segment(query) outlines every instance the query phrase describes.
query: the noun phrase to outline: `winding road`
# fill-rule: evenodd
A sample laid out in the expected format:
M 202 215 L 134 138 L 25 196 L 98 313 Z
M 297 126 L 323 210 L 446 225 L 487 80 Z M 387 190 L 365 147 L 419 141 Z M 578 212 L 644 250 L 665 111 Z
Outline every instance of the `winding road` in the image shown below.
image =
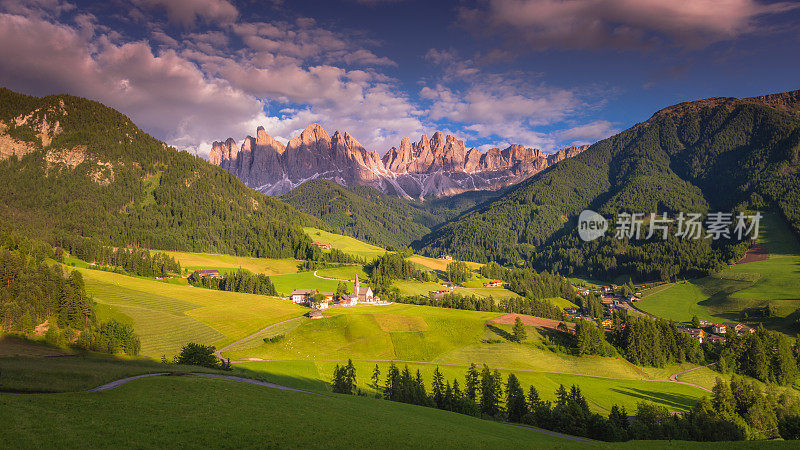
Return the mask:
M 188 376 L 193 376 L 222 379 L 226 380 L 252 384 L 282 390 L 305 393 L 314 395 L 327 396 L 319 393 L 297 389 L 284 386 L 273 383 L 247 378 L 235 376 L 215 374 L 205 373 L 192 373 Z M 152 373 L 129 377 L 113 381 L 89 390 L 91 392 L 107 391 L 117 388 L 130 382 L 138 379 L 156 376 L 169 376 L 171 373 Z

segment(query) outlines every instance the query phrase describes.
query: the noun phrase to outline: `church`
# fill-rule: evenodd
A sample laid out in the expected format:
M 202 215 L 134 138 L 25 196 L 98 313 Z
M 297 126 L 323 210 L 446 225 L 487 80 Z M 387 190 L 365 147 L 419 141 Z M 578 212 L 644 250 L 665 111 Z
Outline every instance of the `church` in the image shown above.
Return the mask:
M 357 275 L 356 273 L 354 284 L 354 292 L 351 294 L 344 295 L 339 298 L 339 306 L 354 306 L 359 303 L 363 303 L 372 304 L 381 302 L 380 298 L 375 296 L 372 290 L 369 286 L 361 286 Z

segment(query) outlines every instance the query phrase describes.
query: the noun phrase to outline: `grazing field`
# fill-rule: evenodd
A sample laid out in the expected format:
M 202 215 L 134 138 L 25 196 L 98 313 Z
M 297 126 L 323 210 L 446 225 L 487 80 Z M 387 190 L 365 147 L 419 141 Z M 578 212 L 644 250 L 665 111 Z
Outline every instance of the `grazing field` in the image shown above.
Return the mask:
M 195 253 L 171 251 L 162 251 L 158 250 L 158 252 L 166 253 L 176 259 L 181 265 L 181 267 L 190 271 L 204 269 L 212 270 L 215 269 L 221 272 L 227 272 L 234 271 L 240 268 L 248 270 L 254 273 L 260 273 L 268 275 L 289 274 L 297 272 L 298 261 L 290 259 L 273 259 L 202 253 Z
M 314 228 L 304 228 L 305 233 L 315 242 L 331 243 L 332 248 L 340 250 L 346 253 L 364 258 L 368 261 L 384 254 L 386 250 L 380 247 L 360 241 L 351 237 L 332 233 Z
M 554 393 L 562 383 L 566 386 L 575 384 L 581 387 L 589 402 L 592 409 L 597 412 L 607 414 L 614 404 L 623 405 L 630 411 L 635 409 L 636 403 L 641 400 L 647 400 L 664 406 L 673 411 L 687 410 L 706 392 L 694 387 L 662 380 L 613 379 L 589 376 L 501 369 L 504 381 L 510 373 L 515 373 L 527 392 L 528 385 L 534 385 L 544 400 L 555 400 Z M 346 360 L 340 361 L 261 361 L 236 364 L 255 373 L 262 374 L 264 379 L 276 382 L 292 383 L 297 380 L 293 387 L 323 392 L 326 388 L 325 382 L 331 380 L 335 364 L 345 364 Z M 418 369 L 429 389 L 434 370 L 437 366 L 448 382 L 457 379 L 462 386 L 468 365 L 450 365 L 431 363 L 407 363 L 399 361 L 395 363 L 402 369 L 406 364 L 414 374 Z M 381 376 L 379 385 L 384 382 L 390 363 L 385 361 L 360 361 L 353 361 L 356 369 L 358 387 L 369 394 L 373 394 L 378 391 L 370 378 L 377 363 Z
M 244 337 L 270 324 L 303 314 L 307 309 L 284 300 L 249 294 L 219 291 L 189 286 L 183 286 L 89 269 L 79 269 L 84 276 L 87 290 L 100 305 L 99 312 L 101 320 L 116 318 L 133 325 L 142 342 L 142 355 L 157 357 L 164 355 L 173 356 L 187 341 L 222 346 Z
M 368 280 L 368 276 L 364 271 L 362 266 L 354 265 L 343 265 L 343 266 L 323 268 L 318 270 L 317 273 L 319 276 L 349 280 L 353 280 L 356 275 L 358 275 L 359 279 L 363 281 Z
M 383 306 L 336 307 L 325 311 L 323 319 L 306 319 L 277 343 L 265 343 L 255 348 L 240 349 L 237 345 L 222 354 L 235 360 L 251 357 L 270 359 L 368 358 L 373 359 L 399 359 L 429 361 L 444 353 L 464 345 L 479 342 L 484 335 L 486 321 L 499 315 L 495 313 L 486 313 L 410 305 L 395 304 Z M 385 331 L 405 328 L 408 332 Z M 416 329 L 408 329 L 412 324 Z
M 741 311 L 747 308 L 771 306 L 777 310 L 777 317 L 764 319 L 765 326 L 781 329 L 785 324 L 785 317 L 800 308 L 800 291 L 797 287 L 800 271 L 800 248 L 796 239 L 783 221 L 774 214 L 766 214 L 763 220 L 759 240 L 769 253 L 769 259 L 733 265 L 712 276 L 673 284 L 648 294 L 637 306 L 652 314 L 674 320 L 689 320 L 693 315 L 710 320 L 739 320 Z
M 453 292 L 458 294 L 467 296 L 471 295 L 475 295 L 479 297 L 492 297 L 496 300 L 507 298 L 519 297 L 519 295 L 511 291 L 501 287 L 481 287 L 473 288 L 465 287 L 463 288 L 456 288 Z
M 307 272 L 300 272 L 293 274 L 271 276 L 270 278 L 278 294 L 282 296 L 287 296 L 295 289 L 317 289 L 321 292 L 336 292 L 339 282 L 340 281 L 321 278 L 315 276 L 313 271 Z M 349 291 L 352 292 L 354 287 L 352 282 L 346 282 L 348 286 Z
M 410 257 L 409 256 L 409 260 L 420 265 L 428 268 L 433 270 L 445 272 L 447 268 L 447 265 L 453 261 L 435 258 L 427 257 L 419 255 L 414 255 Z M 468 266 L 473 270 L 479 269 L 483 264 L 473 262 L 465 261 Z
M 143 374 L 170 371 L 219 372 L 199 367 L 164 364 L 145 358 L 115 357 L 107 355 L 79 352 L 73 352 L 51 346 L 41 342 L 7 336 L 0 336 L 0 392 L 67 392 L 91 389 L 117 379 Z
M 432 291 L 446 290 L 447 289 L 437 282 L 423 282 L 411 280 L 401 280 L 392 282 L 392 286 L 398 288 L 401 294 L 405 296 L 427 295 Z
M 78 448 L 91 441 L 93 447 L 109 448 L 114 447 L 161 448 L 174 446 L 176 442 L 188 442 L 189 446 L 241 448 L 257 446 L 264 448 L 306 448 L 323 446 L 327 448 L 395 448 L 399 442 L 410 448 L 450 447 L 467 448 L 573 447 L 578 443 L 535 431 L 434 409 L 355 396 L 329 395 L 325 396 L 281 390 L 224 380 L 194 377 L 152 377 L 133 381 L 117 389 L 104 392 L 52 395 L 0 396 L 0 440 L 13 443 L 16 448 Z

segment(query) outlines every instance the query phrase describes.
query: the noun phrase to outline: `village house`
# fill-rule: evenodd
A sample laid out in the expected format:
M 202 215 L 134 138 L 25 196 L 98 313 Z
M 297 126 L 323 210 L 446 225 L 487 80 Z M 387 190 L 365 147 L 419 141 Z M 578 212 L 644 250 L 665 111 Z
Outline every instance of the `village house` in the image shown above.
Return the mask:
M 439 259 L 446 260 L 451 260 L 453 259 L 451 255 L 441 255 L 437 258 Z
M 727 328 L 725 324 L 713 324 L 711 327 L 712 332 L 718 334 L 725 334 L 727 330 Z
M 296 289 L 292 291 L 290 296 L 292 303 L 301 304 L 308 303 L 309 301 L 318 291 L 317 289 Z
M 588 288 L 579 286 L 579 287 L 576 288 L 580 294 L 584 295 L 585 296 L 589 295 L 590 291 Z
M 454 289 L 457 285 L 455 283 L 449 282 L 442 282 L 439 284 L 450 289 Z
M 572 315 L 574 315 L 578 313 L 578 308 L 574 307 L 568 307 L 564 308 L 565 313 Z
M 680 333 L 686 334 L 702 343 L 706 335 L 706 333 L 702 329 L 689 327 L 676 327 L 677 331 L 682 332 Z
M 218 270 L 198 270 L 198 274 L 202 277 L 217 278 L 223 278 Z
M 450 290 L 439 290 L 437 291 L 431 291 L 431 293 L 435 299 L 441 299 L 450 294 Z
M 699 319 L 699 321 L 698 322 L 701 327 L 705 327 L 709 325 L 709 321 L 705 319 Z
M 754 333 L 755 329 L 751 328 L 739 323 L 724 323 L 723 325 L 727 327 L 728 329 L 732 329 L 734 331 L 739 335 L 746 333 Z
M 491 281 L 482 285 L 485 287 L 501 287 L 503 286 L 503 282 L 500 280 L 493 280 Z
M 606 318 L 601 321 L 601 324 L 604 328 L 609 329 L 613 326 L 613 321 L 610 319 Z
M 332 247 L 333 246 L 329 243 L 319 242 L 312 242 L 312 245 L 314 245 L 322 249 L 326 249 L 330 250 Z

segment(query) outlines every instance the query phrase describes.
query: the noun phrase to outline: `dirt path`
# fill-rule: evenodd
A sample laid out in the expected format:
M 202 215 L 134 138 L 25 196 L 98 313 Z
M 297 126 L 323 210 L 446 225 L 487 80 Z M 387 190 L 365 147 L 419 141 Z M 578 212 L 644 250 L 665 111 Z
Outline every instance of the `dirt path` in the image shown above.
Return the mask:
M 300 317 L 296 317 L 272 324 L 246 337 L 236 341 L 218 350 L 214 353 L 216 357 L 222 359 L 221 353 L 227 350 L 235 345 L 252 338 L 257 335 L 274 327 L 278 325 L 302 318 L 302 316 L 298 316 Z
M 326 277 L 318 275 L 316 269 L 313 274 L 316 277 L 322 279 L 336 281 L 347 282 L 351 282 L 354 280 L 350 280 L 334 278 Z
M 711 393 L 711 390 L 701 386 L 691 383 L 680 381 L 678 381 L 678 377 L 686 373 L 716 364 L 716 362 L 714 362 L 703 366 L 699 366 L 689 369 L 670 375 L 669 381 L 672 382 L 693 386 Z

